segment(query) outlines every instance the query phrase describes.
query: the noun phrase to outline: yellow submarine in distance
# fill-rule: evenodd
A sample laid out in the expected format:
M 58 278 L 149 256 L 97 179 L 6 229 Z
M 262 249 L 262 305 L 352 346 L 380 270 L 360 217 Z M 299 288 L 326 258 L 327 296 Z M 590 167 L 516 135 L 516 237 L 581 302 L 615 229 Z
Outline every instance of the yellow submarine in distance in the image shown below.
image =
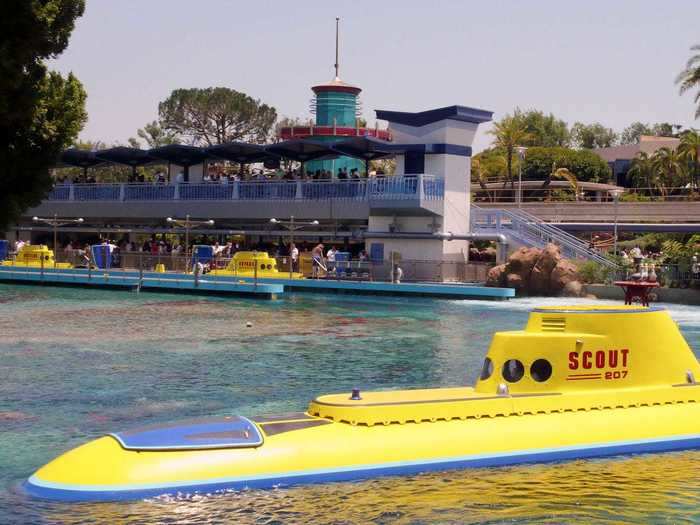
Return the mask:
M 311 402 L 306 412 L 263 417 L 228 416 L 134 429 L 102 437 L 67 452 L 38 470 L 24 485 L 30 495 L 67 501 L 133 499 L 168 493 L 205 492 L 228 489 L 275 487 L 303 483 L 327 482 L 459 468 L 493 466 L 698 448 L 700 444 L 700 385 L 696 382 L 700 369 L 698 362 L 669 314 L 664 309 L 627 306 L 538 308 L 531 313 L 525 330 L 495 333 L 475 387 L 345 393 L 320 396 Z
M 277 267 L 277 261 L 266 252 L 250 251 L 241 251 L 234 254 L 231 260 L 225 269 L 219 270 L 212 270 L 209 274 L 214 275 L 244 277 L 271 278 L 286 279 L 290 278 L 290 273 L 284 270 L 280 271 Z M 304 279 L 303 274 L 296 272 L 291 272 L 291 279 Z
M 54 252 L 45 245 L 33 245 L 25 244 L 18 252 L 14 260 L 6 260 L 0 263 L 3 266 L 14 266 L 40 268 L 42 267 L 48 269 L 53 268 L 66 269 L 73 268 L 73 265 L 69 263 L 57 263 L 54 259 Z

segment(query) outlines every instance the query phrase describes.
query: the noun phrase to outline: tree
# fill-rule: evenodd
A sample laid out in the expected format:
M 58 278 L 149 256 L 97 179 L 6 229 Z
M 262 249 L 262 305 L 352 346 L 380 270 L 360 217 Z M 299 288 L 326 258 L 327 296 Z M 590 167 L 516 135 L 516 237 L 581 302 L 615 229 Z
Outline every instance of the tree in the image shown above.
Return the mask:
M 663 147 L 656 151 L 652 158 L 652 162 L 655 171 L 659 178 L 659 180 L 664 186 L 659 188 L 665 193 L 667 187 L 683 186 L 686 182 L 686 170 L 683 162 L 680 157 L 678 152 L 667 147 Z
M 542 111 L 534 110 L 523 111 L 517 108 L 512 117 L 517 121 L 521 122 L 528 134 L 528 138 L 520 145 L 528 147 L 544 147 L 567 146 L 570 144 L 571 136 L 566 123 L 562 120 L 556 118 L 553 114 L 545 115 Z
M 618 136 L 611 128 L 607 128 L 600 123 L 586 124 L 580 122 L 576 122 L 571 129 L 572 140 L 575 146 L 579 148 L 589 149 L 598 148 L 610 147 L 616 144 Z
M 308 123 L 297 117 L 281 117 L 276 123 L 274 127 L 274 133 L 276 137 L 280 136 L 283 128 L 306 126 Z
M 188 138 L 192 144 L 215 145 L 237 140 L 261 144 L 267 140 L 277 117 L 275 108 L 262 103 L 243 93 L 223 87 L 201 89 L 178 89 L 172 92 L 169 98 L 159 104 L 160 125 L 167 130 Z
M 700 134 L 695 130 L 690 130 L 685 132 L 681 136 L 681 141 L 677 150 L 681 159 L 688 165 L 693 186 L 697 188 L 698 184 L 698 177 L 700 174 Z
M 513 157 L 516 147 L 523 145 L 531 140 L 531 136 L 528 132 L 523 121 L 513 116 L 506 115 L 501 121 L 495 123 L 493 128 L 488 132 L 496 137 L 494 141 L 496 147 L 504 151 L 506 162 L 506 179 L 504 183 L 510 182 L 512 190 L 514 188 L 513 173 Z
M 656 185 L 656 174 L 652 159 L 646 152 L 639 152 L 636 157 L 632 160 L 628 174 L 632 179 L 634 186 L 639 188 L 640 187 L 651 188 Z
M 679 90 L 681 95 L 690 90 L 697 89 L 697 92 L 694 97 L 694 102 L 698 105 L 694 115 L 696 119 L 700 118 L 700 44 L 696 44 L 690 48 L 691 52 L 696 52 L 688 60 L 685 67 L 677 77 L 676 82 L 679 86 Z
M 579 198 L 580 192 L 578 180 L 576 176 L 572 172 L 565 168 L 558 168 L 555 162 L 552 167 L 552 170 L 547 178 L 543 182 L 542 189 L 547 189 L 549 186 L 553 178 L 562 179 L 568 181 L 574 192 L 577 201 Z
M 578 182 L 608 182 L 611 176 L 610 168 L 604 160 L 594 153 L 588 150 L 575 150 L 567 148 L 554 147 L 554 148 L 535 147 L 528 149 L 523 166 L 523 180 L 546 180 L 551 174 L 553 165 L 557 168 L 565 168 L 575 176 Z
M 50 168 L 55 164 L 62 150 L 74 141 L 86 120 L 85 105 L 86 94 L 80 82 L 71 74 L 64 78 L 57 73 L 47 71 L 44 60 L 55 57 L 65 49 L 75 21 L 84 11 L 84 0 L 45 0 L 41 1 L 5 0 L 0 4 L 0 32 L 2 40 L 0 47 L 0 152 L 0 232 L 16 220 L 25 209 L 39 203 L 51 186 Z
M 147 124 L 142 128 L 137 130 L 138 137 L 143 140 L 148 148 L 155 148 L 171 144 L 176 144 L 180 142 L 177 136 L 174 132 L 164 129 L 157 121 L 153 121 Z M 134 138 L 130 138 L 129 142 L 132 147 L 140 147 L 141 145 L 139 140 Z
M 678 132 L 682 127 L 681 125 L 664 122 L 651 125 L 639 122 L 635 122 L 623 130 L 620 137 L 620 144 L 634 144 L 639 143 L 641 135 L 648 136 L 671 137 L 678 136 Z

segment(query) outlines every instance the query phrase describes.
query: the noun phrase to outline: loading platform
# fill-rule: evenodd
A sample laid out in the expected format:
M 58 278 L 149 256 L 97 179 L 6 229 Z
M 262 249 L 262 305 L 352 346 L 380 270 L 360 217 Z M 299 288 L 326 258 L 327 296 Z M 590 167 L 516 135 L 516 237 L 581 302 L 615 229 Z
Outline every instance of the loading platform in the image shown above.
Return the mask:
M 238 280 L 218 278 L 209 280 L 206 275 L 196 279 L 192 274 L 104 270 L 75 268 L 71 269 L 46 269 L 27 267 L 0 266 L 0 281 L 56 285 L 95 286 L 93 287 L 151 290 L 166 292 L 214 293 L 228 295 L 252 296 L 260 298 L 273 299 L 284 292 L 284 285 L 275 283 L 243 282 Z
M 315 279 L 286 279 L 239 277 L 208 274 L 196 277 L 192 274 L 172 272 L 160 272 L 114 269 L 108 270 L 76 268 L 50 268 L 7 266 L 0 266 L 0 281 L 70 286 L 86 286 L 151 290 L 167 292 L 216 293 L 227 295 L 247 295 L 264 298 L 274 298 L 285 292 L 304 292 L 433 297 L 437 298 L 503 300 L 515 297 L 515 290 L 511 288 L 498 288 L 462 283 L 392 283 L 388 282 Z

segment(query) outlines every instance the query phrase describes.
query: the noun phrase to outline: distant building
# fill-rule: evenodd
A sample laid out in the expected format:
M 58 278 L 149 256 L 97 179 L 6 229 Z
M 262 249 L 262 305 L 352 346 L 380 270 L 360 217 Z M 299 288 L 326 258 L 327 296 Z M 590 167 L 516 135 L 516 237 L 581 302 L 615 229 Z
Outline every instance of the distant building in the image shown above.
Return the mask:
M 651 156 L 658 150 L 665 147 L 675 150 L 680 143 L 680 139 L 671 137 L 645 136 L 641 136 L 639 143 L 610 147 L 591 150 L 608 163 L 612 171 L 614 183 L 619 186 L 630 187 L 633 182 L 626 177 L 632 162 L 639 152 L 644 152 Z

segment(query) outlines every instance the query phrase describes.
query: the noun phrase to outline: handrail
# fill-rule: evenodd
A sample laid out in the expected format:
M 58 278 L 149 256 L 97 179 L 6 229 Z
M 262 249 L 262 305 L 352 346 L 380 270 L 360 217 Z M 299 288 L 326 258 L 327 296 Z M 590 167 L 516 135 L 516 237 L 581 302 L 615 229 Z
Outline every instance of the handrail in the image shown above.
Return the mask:
M 47 197 L 48 201 L 124 201 L 243 200 L 322 200 L 326 199 L 381 200 L 403 200 L 408 199 L 441 200 L 444 196 L 444 179 L 433 175 L 421 174 L 404 176 L 380 177 L 367 179 L 291 180 L 272 180 L 220 182 L 174 183 L 92 183 L 56 184 Z
M 550 242 L 558 245 L 565 257 L 574 258 L 581 258 L 594 261 L 609 268 L 617 268 L 617 264 L 587 247 L 585 243 L 565 232 L 525 212 L 500 209 L 484 209 L 471 205 L 471 231 L 494 231 L 512 236 L 527 245 L 536 246 L 541 248 Z

